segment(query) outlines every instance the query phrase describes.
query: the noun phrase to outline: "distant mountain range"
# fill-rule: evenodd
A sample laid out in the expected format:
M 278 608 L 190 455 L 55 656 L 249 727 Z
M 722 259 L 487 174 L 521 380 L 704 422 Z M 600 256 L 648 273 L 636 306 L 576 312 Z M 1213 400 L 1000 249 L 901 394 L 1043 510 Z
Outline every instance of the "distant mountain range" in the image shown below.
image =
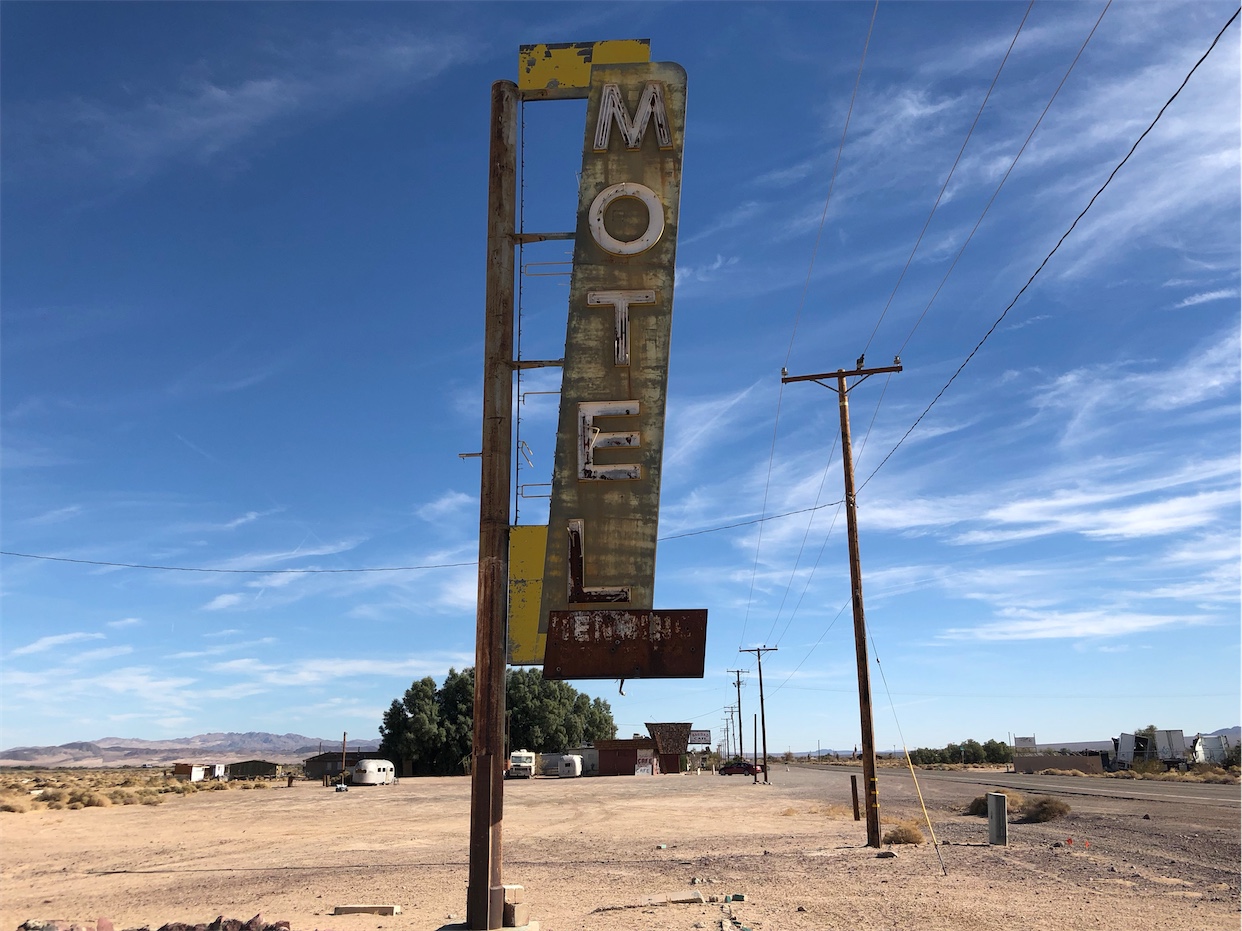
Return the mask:
M 192 737 L 153 741 L 134 738 L 106 737 L 91 741 L 73 742 L 55 746 L 28 746 L 0 750 L 0 766 L 81 767 L 164 765 L 176 762 L 226 763 L 250 759 L 260 759 L 283 763 L 299 762 L 322 751 L 327 752 L 341 749 L 341 740 L 315 738 L 297 734 L 278 735 L 264 732 L 202 734 Z M 378 739 L 346 741 L 349 749 L 368 751 L 378 749 Z

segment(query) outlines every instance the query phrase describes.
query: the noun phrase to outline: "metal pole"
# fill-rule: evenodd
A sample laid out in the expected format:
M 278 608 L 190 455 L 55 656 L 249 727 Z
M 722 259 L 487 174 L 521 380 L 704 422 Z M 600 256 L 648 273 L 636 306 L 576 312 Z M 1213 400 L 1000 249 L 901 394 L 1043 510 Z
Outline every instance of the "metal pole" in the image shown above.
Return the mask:
M 510 468 L 512 447 L 512 380 L 518 93 L 513 81 L 497 81 L 492 85 L 485 306 L 485 345 L 480 500 L 479 566 L 476 635 L 467 922 L 472 931 L 502 927 L 503 913 L 502 853 L 503 771 Z
M 841 431 L 841 445 L 844 470 L 845 498 L 853 611 L 862 739 L 866 825 L 868 846 L 880 848 L 881 842 L 878 793 L 865 621 L 856 513 L 855 486 L 850 439 L 850 427 L 847 386 L 845 372 L 837 372 Z

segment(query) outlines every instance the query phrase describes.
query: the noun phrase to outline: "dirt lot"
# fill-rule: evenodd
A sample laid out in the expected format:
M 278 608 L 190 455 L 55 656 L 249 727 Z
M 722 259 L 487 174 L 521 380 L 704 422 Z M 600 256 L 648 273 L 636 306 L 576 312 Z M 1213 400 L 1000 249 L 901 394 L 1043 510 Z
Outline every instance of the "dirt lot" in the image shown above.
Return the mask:
M 1009 848 L 987 847 L 986 820 L 960 814 L 992 776 L 920 776 L 947 873 L 931 845 L 897 847 L 895 859 L 878 859 L 851 813 L 848 771 L 776 767 L 772 786 L 753 786 L 749 778 L 708 775 L 524 781 L 506 784 L 504 881 L 524 884 L 534 917 L 546 931 L 644 929 L 940 929 L 1164 927 L 1210 931 L 1239 928 L 1239 787 L 1178 785 L 1159 794 L 1135 782 L 1042 779 L 1074 808 L 1067 818 L 1047 824 L 1010 824 Z M 391 787 L 358 787 L 340 794 L 308 782 L 248 792 L 202 792 L 158 805 L 1 814 L 3 877 L 0 931 L 11 931 L 27 918 L 112 919 L 118 929 L 228 917 L 291 921 L 295 931 L 436 928 L 464 919 L 469 785 L 468 779 L 411 779 Z M 910 777 L 885 773 L 879 784 L 884 825 L 920 814 Z M 742 903 L 631 907 L 648 896 L 690 890 L 710 895 L 746 894 Z M 331 916 L 333 905 L 393 902 L 403 909 L 399 917 Z

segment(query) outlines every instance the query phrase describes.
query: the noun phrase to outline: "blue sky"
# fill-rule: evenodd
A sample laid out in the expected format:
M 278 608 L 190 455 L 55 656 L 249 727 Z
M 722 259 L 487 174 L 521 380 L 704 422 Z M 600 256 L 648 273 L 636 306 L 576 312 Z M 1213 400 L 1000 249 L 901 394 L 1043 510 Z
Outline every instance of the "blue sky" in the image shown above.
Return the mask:
M 856 745 L 858 718 L 835 395 L 813 384 L 780 385 L 780 377 L 903 358 L 904 373 L 871 378 L 851 394 L 863 565 L 879 749 L 1034 733 L 1041 741 L 1099 739 L 1149 723 L 1195 732 L 1239 723 L 1239 26 L 1235 23 L 1054 257 L 914 430 L 907 434 L 1203 54 L 1233 5 L 1114 2 L 1068 75 L 1104 4 L 1035 3 L 980 115 L 980 106 L 1027 9 L 1026 4 L 881 4 L 851 110 L 872 4 L 5 4 L 1 38 L 3 550 L 107 563 L 264 571 L 250 574 L 158 571 L 3 557 L 3 746 L 245 730 L 374 736 L 383 708 L 414 679 L 473 664 L 478 462 L 457 455 L 479 449 L 489 83 L 516 76 L 519 44 L 650 36 L 654 58 L 684 65 L 689 88 L 656 605 L 710 610 L 706 678 L 574 684 L 609 700 L 623 736 L 661 719 L 719 730 L 734 693 L 731 668 L 749 668 L 742 697 L 748 735 L 758 696 L 753 657 L 736 651 L 764 644 L 770 750 Z M 585 105 L 560 101 L 525 107 L 525 227 L 572 229 Z M 568 288 L 565 242 L 524 249 L 523 357 L 561 356 Z M 559 375 L 544 369 L 522 379 L 520 484 L 549 477 Z M 547 500 L 519 498 L 519 521 L 540 523 Z M 912 260 L 909 256 L 960 150 L 962 155 Z M 389 572 L 276 572 L 427 566 Z

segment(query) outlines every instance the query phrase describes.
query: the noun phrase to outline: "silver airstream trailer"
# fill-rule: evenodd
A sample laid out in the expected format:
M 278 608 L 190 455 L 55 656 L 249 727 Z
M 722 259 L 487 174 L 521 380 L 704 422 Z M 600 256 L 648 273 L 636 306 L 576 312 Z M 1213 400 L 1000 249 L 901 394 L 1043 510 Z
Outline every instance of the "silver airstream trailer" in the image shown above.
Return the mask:
M 351 780 L 353 785 L 388 785 L 396 782 L 395 768 L 392 762 L 380 759 L 362 759 L 354 767 Z

